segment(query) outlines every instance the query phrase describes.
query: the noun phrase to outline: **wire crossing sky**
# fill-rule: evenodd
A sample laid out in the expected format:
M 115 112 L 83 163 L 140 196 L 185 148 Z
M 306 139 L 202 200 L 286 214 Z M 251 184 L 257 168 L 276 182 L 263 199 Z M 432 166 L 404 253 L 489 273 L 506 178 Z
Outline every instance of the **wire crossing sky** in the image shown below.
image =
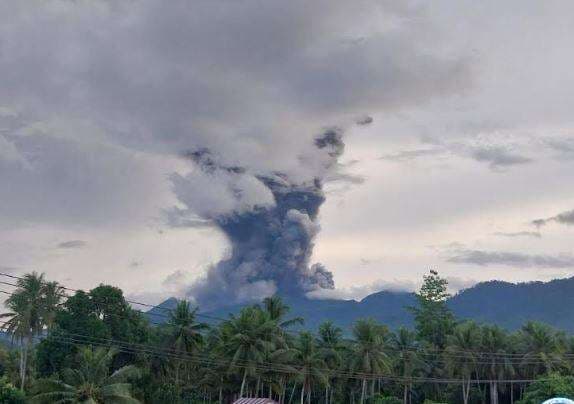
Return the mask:
M 206 0 L 136 1 L 0 0 L 0 271 L 17 275 L 34 270 L 46 272 L 49 278 L 80 288 L 104 282 L 116 283 L 135 300 L 157 303 L 169 296 L 197 298 L 199 303 L 218 304 L 217 289 L 237 302 L 264 296 L 290 285 L 314 298 L 360 298 L 380 289 L 414 290 L 430 266 L 448 278 L 453 291 L 484 280 L 545 280 L 573 275 L 574 255 L 570 243 L 574 220 L 572 105 L 574 101 L 574 75 L 571 39 L 574 33 L 574 4 L 568 1 L 446 1 L 442 2 L 359 0 L 352 3 L 336 0 L 269 2 L 253 0 L 215 2 Z M 319 139 L 327 133 L 337 133 L 337 146 L 324 147 Z M 314 204 L 290 204 L 294 194 L 321 201 Z M 244 236 L 265 233 L 265 241 Z M 232 223 L 246 225 L 238 231 Z

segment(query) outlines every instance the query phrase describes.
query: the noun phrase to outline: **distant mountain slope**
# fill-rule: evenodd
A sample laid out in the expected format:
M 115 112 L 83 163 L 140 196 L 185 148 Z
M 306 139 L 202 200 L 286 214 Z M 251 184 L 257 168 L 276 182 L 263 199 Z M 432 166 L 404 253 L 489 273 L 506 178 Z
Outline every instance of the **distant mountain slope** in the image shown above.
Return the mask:
M 495 323 L 511 330 L 518 328 L 526 321 L 533 320 L 544 322 L 563 330 L 574 333 L 574 278 L 559 279 L 548 282 L 536 282 L 515 284 L 498 281 L 481 283 L 463 291 L 452 298 L 449 303 L 456 315 L 462 318 L 471 318 L 478 321 Z
M 574 334 L 574 277 L 546 282 L 536 282 L 515 284 L 499 281 L 484 282 L 462 291 L 449 300 L 448 304 L 459 319 L 473 319 L 477 321 L 497 324 L 510 330 L 515 330 L 529 320 L 540 321 Z M 393 328 L 401 326 L 412 326 L 412 316 L 406 308 L 415 304 L 414 293 L 382 291 L 368 296 L 359 302 L 352 300 L 312 300 L 302 297 L 287 296 L 283 298 L 291 308 L 291 316 L 302 316 L 305 320 L 305 328 L 316 329 L 321 322 L 330 320 L 347 330 L 356 319 L 368 317 L 373 318 Z M 202 314 L 226 319 L 229 313 L 237 313 L 243 306 L 231 306 Z M 156 307 L 150 311 L 150 319 L 155 322 L 165 321 L 165 310 Z M 172 298 L 159 305 L 163 308 L 173 309 L 178 301 Z

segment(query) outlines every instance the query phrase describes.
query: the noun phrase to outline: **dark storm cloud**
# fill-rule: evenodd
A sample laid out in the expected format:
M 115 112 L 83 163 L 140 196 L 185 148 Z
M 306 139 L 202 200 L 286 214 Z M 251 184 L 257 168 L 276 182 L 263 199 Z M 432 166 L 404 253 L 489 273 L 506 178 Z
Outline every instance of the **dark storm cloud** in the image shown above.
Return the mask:
M 20 218 L 45 221 L 103 222 L 155 204 L 151 197 L 143 198 L 145 177 L 159 179 L 159 174 L 147 175 L 133 160 L 138 151 L 180 156 L 189 150 L 210 149 L 223 164 L 265 174 L 279 170 L 300 181 L 323 175 L 321 164 L 301 164 L 300 158 L 320 126 L 342 120 L 341 116 L 364 116 L 356 122 L 365 126 L 373 120 L 364 113 L 408 106 L 464 89 L 471 83 L 468 57 L 446 55 L 439 49 L 433 51 L 433 27 L 426 21 L 424 32 L 406 23 L 412 17 L 424 23 L 425 13 L 416 7 L 372 0 L 359 0 L 351 6 L 347 1 L 329 0 L 271 3 L 255 0 L 220 4 L 204 0 L 172 0 L 167 8 L 164 2 L 156 0 L 129 2 L 20 1 L 0 3 L 1 36 L 0 74 L 3 78 L 0 107 L 17 106 L 0 136 L 0 186 L 12 191 L 0 194 L 3 202 L 0 213 L 16 221 Z M 247 207 L 234 205 L 234 195 L 218 193 L 230 179 L 223 174 L 210 181 L 193 178 L 205 194 L 227 199 L 217 207 L 233 210 Z M 13 132 L 16 119 L 24 129 L 57 119 L 71 133 L 63 134 L 60 128 L 49 127 L 39 136 L 24 138 Z M 247 193 L 254 184 L 243 177 L 236 190 Z M 214 199 L 198 194 L 194 205 L 205 211 L 205 203 Z M 72 128 L 72 122 L 84 122 L 89 128 Z M 382 29 L 371 32 L 364 29 L 367 23 Z M 260 196 L 265 204 L 269 195 L 254 195 L 253 202 Z M 306 161 L 318 161 L 311 154 Z
M 446 260 L 449 262 L 454 263 L 468 264 L 482 266 L 498 265 L 509 266 L 519 268 L 569 268 L 574 267 L 574 256 L 569 254 L 551 255 L 526 254 L 522 253 L 495 251 L 469 250 L 459 250 Z
M 545 219 L 536 219 L 531 222 L 534 226 L 540 227 L 544 226 L 549 223 L 554 222 L 561 224 L 568 225 L 574 225 L 574 210 L 569 210 L 571 211 L 566 211 Z
M 83 248 L 87 246 L 87 242 L 86 242 L 82 240 L 72 240 L 64 242 L 58 244 L 57 248 L 62 249 L 76 249 Z

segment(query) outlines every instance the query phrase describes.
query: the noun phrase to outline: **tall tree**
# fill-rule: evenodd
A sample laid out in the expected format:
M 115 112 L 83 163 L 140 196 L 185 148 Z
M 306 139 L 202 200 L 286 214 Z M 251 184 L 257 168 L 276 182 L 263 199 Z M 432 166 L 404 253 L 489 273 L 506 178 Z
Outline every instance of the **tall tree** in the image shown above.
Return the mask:
M 401 327 L 397 332 L 392 334 L 390 340 L 390 346 L 394 352 L 394 356 L 393 360 L 395 373 L 404 379 L 403 392 L 403 403 L 407 404 L 411 401 L 412 385 L 412 379 L 417 373 L 425 370 L 427 366 L 421 355 L 420 346 L 416 338 L 416 334 L 408 329 Z
M 247 307 L 242 310 L 237 317 L 232 314 L 231 318 L 222 325 L 222 338 L 225 342 L 225 349 L 231 358 L 230 365 L 230 369 L 242 369 L 242 379 L 240 391 L 240 397 L 244 396 L 247 379 L 248 375 L 254 375 L 258 372 L 258 367 L 264 360 L 266 353 L 283 344 L 282 338 L 276 334 L 276 322 L 272 321 L 259 307 Z
M 473 322 L 469 321 L 458 325 L 454 330 L 452 334 L 448 336 L 447 345 L 445 352 L 446 365 L 447 371 L 452 375 L 462 378 L 462 395 L 464 404 L 469 402 L 472 376 L 476 373 L 478 364 L 478 356 L 476 352 L 480 349 L 480 328 Z
M 507 334 L 504 330 L 497 326 L 486 325 L 481 327 L 481 342 L 480 346 L 482 353 L 480 357 L 482 363 L 483 373 L 489 381 L 490 399 L 490 404 L 498 404 L 499 394 L 498 381 L 503 379 L 512 377 L 514 374 L 514 367 L 509 355 L 509 339 Z
M 424 276 L 423 284 L 419 292 L 416 294 L 417 306 L 408 308 L 414 315 L 415 325 L 418 338 L 429 342 L 439 349 L 444 349 L 446 345 L 446 340 L 448 335 L 452 330 L 455 325 L 455 321 L 454 316 L 445 303 L 450 296 L 447 290 L 448 283 L 446 279 L 440 277 L 437 271 L 431 270 L 429 274 Z
M 176 308 L 171 312 L 167 323 L 165 327 L 167 332 L 167 345 L 178 354 L 186 354 L 197 353 L 201 348 L 203 341 L 202 331 L 208 329 L 207 325 L 196 321 L 196 316 L 197 308 L 192 310 L 187 300 L 178 301 Z M 176 386 L 179 382 L 179 377 L 180 371 L 183 361 L 175 360 L 175 372 Z
M 386 337 L 388 332 L 386 327 L 382 326 L 371 319 L 363 319 L 357 321 L 353 328 L 353 335 L 355 339 L 353 369 L 362 375 L 361 398 L 360 400 L 361 404 L 365 402 L 367 391 L 367 384 L 370 379 L 371 382 L 371 396 L 374 392 L 374 383 L 377 377 L 381 376 L 390 371 L 390 359 L 386 352 Z
M 55 319 L 47 338 L 41 341 L 37 348 L 38 370 L 43 375 L 47 375 L 70 366 L 77 352 L 77 347 L 61 342 L 61 337 L 78 336 L 99 340 L 110 339 L 121 341 L 125 343 L 144 343 L 150 340 L 150 327 L 148 322 L 141 313 L 131 308 L 124 298 L 123 293 L 119 288 L 105 285 L 101 285 L 88 292 L 78 291 L 64 302 L 56 314 Z M 114 366 L 119 367 L 132 362 L 136 357 L 133 353 L 121 352 L 114 357 Z
M 321 354 L 329 370 L 329 373 L 332 373 L 341 367 L 343 361 L 343 357 L 345 349 L 342 338 L 343 334 L 342 329 L 336 326 L 330 321 L 326 321 L 321 324 L 318 329 L 319 341 L 318 341 Z M 332 387 L 335 383 L 335 377 L 333 374 L 329 374 L 329 382 L 326 386 L 325 395 L 326 404 L 332 401 L 333 391 Z
M 533 377 L 551 372 L 560 369 L 565 363 L 562 355 L 566 348 L 562 344 L 555 331 L 547 325 L 535 322 L 527 322 L 521 329 L 519 333 L 521 349 L 524 353 L 521 364 L 526 375 Z
M 264 311 L 268 314 L 270 319 L 276 322 L 281 329 L 285 329 L 289 327 L 297 324 L 301 325 L 305 322 L 302 317 L 297 317 L 290 319 L 285 319 L 290 310 L 289 306 L 284 303 L 280 296 L 275 295 L 275 296 L 265 298 L 263 301 L 263 307 Z
M 58 305 L 63 297 L 63 290 L 58 284 L 53 282 L 47 283 L 44 278 L 44 274 L 33 273 L 24 275 L 17 283 L 17 290 L 6 300 L 5 305 L 11 312 L 1 314 L 0 317 L 9 319 L 3 324 L 2 328 L 11 335 L 13 339 L 18 341 L 20 346 L 20 376 L 21 390 L 25 385 L 28 357 L 34 338 L 43 334 L 44 330 L 52 325 Z
M 311 397 L 312 389 L 314 384 L 325 386 L 328 384 L 328 376 L 327 365 L 314 337 L 309 332 L 301 332 L 294 348 L 295 354 L 293 357 L 293 362 L 296 366 L 298 371 L 297 377 L 301 385 L 300 404 L 304 404 L 305 394 L 307 398 L 307 403 L 311 403 Z

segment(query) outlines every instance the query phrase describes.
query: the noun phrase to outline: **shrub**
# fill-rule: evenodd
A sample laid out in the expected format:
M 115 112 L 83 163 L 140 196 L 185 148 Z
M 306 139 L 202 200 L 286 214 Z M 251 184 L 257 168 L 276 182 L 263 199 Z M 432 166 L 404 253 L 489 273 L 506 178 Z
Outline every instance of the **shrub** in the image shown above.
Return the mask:
M 375 397 L 374 402 L 376 404 L 402 404 L 404 400 L 399 399 L 399 398 L 391 396 L 379 396 Z
M 10 383 L 8 381 L 4 376 L 0 380 L 0 403 L 7 404 L 23 404 L 26 402 L 24 394 Z

